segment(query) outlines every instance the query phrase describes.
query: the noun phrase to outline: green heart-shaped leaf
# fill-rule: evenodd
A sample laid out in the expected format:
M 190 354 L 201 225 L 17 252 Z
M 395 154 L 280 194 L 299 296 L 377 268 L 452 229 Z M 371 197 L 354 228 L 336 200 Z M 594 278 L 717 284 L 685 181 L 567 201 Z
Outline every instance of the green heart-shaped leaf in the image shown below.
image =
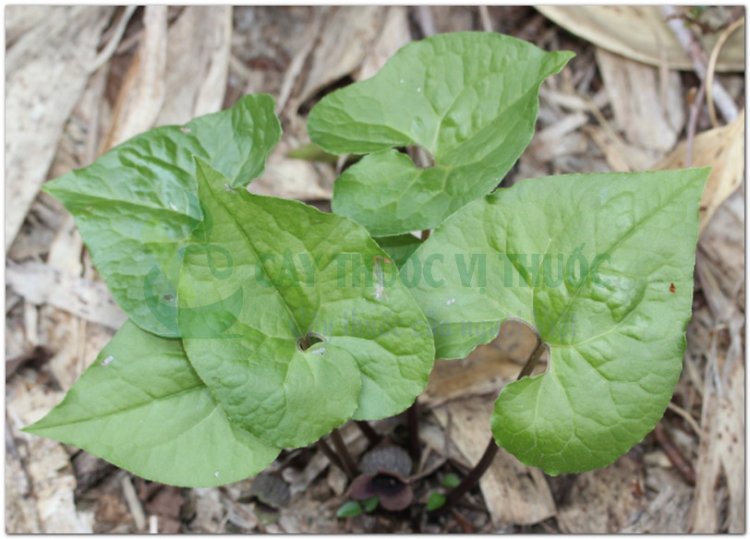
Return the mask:
M 149 480 L 186 487 L 211 487 L 236 481 L 259 472 L 275 459 L 280 450 L 262 443 L 249 433 L 231 424 L 190 365 L 178 340 L 166 339 L 152 335 L 127 322 L 63 399 L 47 416 L 23 430 L 82 448 L 93 454 Z
M 187 247 L 178 288 L 180 328 L 188 358 L 233 422 L 273 445 L 292 447 L 308 445 L 349 419 L 377 419 L 397 414 L 409 406 L 425 386 L 434 360 L 434 345 L 427 320 L 398 277 L 398 270 L 361 226 L 339 216 L 323 213 L 299 202 L 253 195 L 243 190 L 232 190 L 223 176 L 201 161 L 198 167 L 199 193 L 205 220 L 194 232 L 194 241 Z
M 661 417 L 670 399 L 681 369 L 687 323 L 690 318 L 699 202 L 708 172 L 707 168 L 642 173 L 572 175 L 527 180 L 469 204 L 443 223 L 402 267 L 402 278 L 413 286 L 412 292 L 432 323 L 438 357 L 459 358 L 497 335 L 501 322 L 514 317 L 534 325 L 551 352 L 548 372 L 505 385 L 497 400 L 492 421 L 494 439 L 528 465 L 537 466 L 552 474 L 584 471 L 610 463 L 644 437 Z
M 543 80 L 561 69 L 573 55 L 568 52 L 546 52 L 527 42 L 495 33 L 466 32 L 439 35 L 405 46 L 389 60 L 376 76 L 332 93 L 313 108 L 309 116 L 308 129 L 311 139 L 325 150 L 334 153 L 370 154 L 345 171 L 334 184 L 333 208 L 336 213 L 350 217 L 366 226 L 374 236 L 389 236 L 434 227 L 463 205 L 495 188 L 529 143 L 533 134 L 538 108 L 538 90 Z M 419 168 L 406 155 L 390 149 L 415 144 L 430 153 L 436 164 L 430 168 Z
M 202 218 L 198 200 L 193 155 L 200 156 L 227 177 L 232 186 L 244 186 L 263 171 L 266 158 L 280 138 L 280 125 L 275 115 L 273 99 L 267 95 L 250 95 L 241 99 L 230 109 L 197 118 L 183 126 L 160 127 L 137 136 L 112 149 L 89 166 L 69 173 L 46 185 L 45 190 L 60 200 L 75 217 L 78 228 L 91 253 L 93 261 L 118 303 L 137 325 L 161 336 L 177 336 L 175 289 L 183 245 Z

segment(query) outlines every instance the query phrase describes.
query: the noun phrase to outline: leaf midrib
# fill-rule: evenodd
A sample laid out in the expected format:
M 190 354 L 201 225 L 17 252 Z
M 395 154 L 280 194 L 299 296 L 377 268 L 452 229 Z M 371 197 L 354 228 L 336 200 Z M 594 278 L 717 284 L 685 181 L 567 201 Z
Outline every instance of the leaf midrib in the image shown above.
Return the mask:
M 262 257 L 260 257 L 257 248 L 229 205 L 225 204 L 220 193 L 217 195 L 213 183 L 204 174 L 204 181 L 208 186 L 214 198 L 226 212 L 234 224 L 239 230 L 252 250 L 257 261 L 259 261 L 265 275 L 268 279 L 273 284 L 272 288 L 280 299 L 291 319 L 295 324 L 298 334 L 298 338 L 304 335 L 301 325 L 294 313 L 289 303 L 277 286 L 274 280 L 266 267 Z M 254 196 L 241 189 L 241 191 L 236 192 L 241 195 L 246 194 L 251 197 Z M 253 204 L 257 208 L 257 204 Z
M 562 311 L 556 318 L 554 323 L 548 332 L 548 335 L 552 335 L 560 320 L 566 315 L 578 298 L 586 283 L 587 284 L 593 274 L 605 260 L 609 256 L 627 240 L 640 229 L 643 224 L 656 216 L 660 214 L 661 210 L 674 203 L 675 199 L 684 193 L 692 186 L 690 182 L 685 182 L 685 185 L 670 195 L 667 201 L 658 205 L 650 212 L 636 223 L 624 234 L 609 247 L 598 259 L 597 265 L 592 267 L 578 285 Z M 555 345 L 565 345 L 565 343 L 553 343 L 550 341 L 546 341 L 550 346 Z M 537 325 L 536 319 L 533 324 Z
M 206 389 L 206 387 L 200 380 L 196 385 L 182 389 L 176 392 L 167 394 L 129 406 L 117 409 L 94 416 L 89 416 L 67 421 L 59 422 L 49 425 L 41 426 L 37 428 L 29 427 L 28 431 L 32 432 L 72 425 L 86 422 L 99 420 L 116 415 L 126 413 L 160 401 L 173 399 L 185 394 L 198 390 Z M 213 406 L 218 406 L 215 401 Z

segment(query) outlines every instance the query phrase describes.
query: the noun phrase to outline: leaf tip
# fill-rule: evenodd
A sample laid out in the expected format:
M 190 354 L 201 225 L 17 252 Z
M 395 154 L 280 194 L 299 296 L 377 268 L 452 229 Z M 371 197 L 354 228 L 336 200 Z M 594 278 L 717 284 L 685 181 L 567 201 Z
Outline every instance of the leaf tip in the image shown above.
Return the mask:
M 29 434 L 39 435 L 40 432 L 44 430 L 45 426 L 44 424 L 45 420 L 48 416 L 48 415 L 35 422 L 25 426 L 20 429 L 20 431 Z
M 205 175 L 209 173 L 209 171 L 213 171 L 212 167 L 201 157 L 197 155 L 193 155 L 193 160 L 195 167 L 196 175 Z
M 61 202 L 63 202 L 63 196 L 65 189 L 59 184 L 63 183 L 63 180 L 69 176 L 66 174 L 46 182 L 42 184 L 41 189 L 44 192 Z
M 552 51 L 547 53 L 551 59 L 551 64 L 548 71 L 546 72 L 545 77 L 557 74 L 568 64 L 570 60 L 576 57 L 576 52 L 564 50 L 562 51 Z
M 713 168 L 712 166 L 705 166 L 701 167 L 694 167 L 693 170 L 695 170 L 699 178 L 701 178 L 705 183 L 709 177 L 712 172 Z

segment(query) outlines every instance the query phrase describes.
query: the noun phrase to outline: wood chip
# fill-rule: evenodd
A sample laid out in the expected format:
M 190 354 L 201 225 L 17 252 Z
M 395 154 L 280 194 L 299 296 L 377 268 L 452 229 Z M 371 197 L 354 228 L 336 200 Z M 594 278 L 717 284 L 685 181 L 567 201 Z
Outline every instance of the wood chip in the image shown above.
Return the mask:
M 165 81 L 166 100 L 156 121 L 156 125 L 183 124 L 196 116 L 218 111 L 221 107 L 226 89 L 232 30 L 232 6 L 187 6 L 183 11 L 175 23 L 169 28 L 166 61 L 167 67 Z
M 652 168 L 653 163 L 659 158 L 653 152 L 624 142 L 621 138 L 605 127 L 586 125 L 582 129 L 600 149 L 604 154 L 607 164 L 612 171 L 625 172 L 644 170 Z
M 616 127 L 624 132 L 626 140 L 631 144 L 656 153 L 665 153 L 673 148 L 685 124 L 686 117 L 679 74 L 673 71 L 666 74 L 664 80 L 660 80 L 659 70 L 654 67 L 596 48 L 596 59 L 613 109 Z
M 731 533 L 745 533 L 745 497 L 744 482 L 745 474 L 744 387 L 745 373 L 742 361 L 734 361 L 734 367 L 728 374 L 722 387 L 715 387 L 714 377 L 707 376 L 701 423 L 704 429 L 699 450 L 699 456 L 696 466 L 697 481 L 690 516 L 689 533 L 716 533 L 724 531 Z M 728 503 L 727 528 L 723 529 L 722 502 L 717 486 L 721 478 L 727 483 Z
M 104 140 L 100 149 L 101 153 L 139 133 L 146 131 L 154 125 L 164 100 L 166 91 L 165 74 L 167 51 L 167 6 L 150 5 L 145 8 L 144 17 L 145 34 L 124 79 L 114 108 L 111 127 Z
M 562 532 L 579 534 L 600 533 L 614 533 L 632 522 L 645 507 L 646 503 L 643 468 L 628 454 L 605 468 L 575 475 L 571 489 L 564 503 L 559 504 L 557 518 Z
M 648 487 L 656 489 L 657 493 L 652 497 L 645 508 L 633 515 L 632 520 L 618 532 L 623 533 L 642 534 L 646 533 L 663 534 L 687 533 L 687 523 L 692 493 L 692 489 L 670 471 L 656 468 L 648 468 L 647 483 Z
M 39 5 L 10 5 L 5 11 L 5 27 L 6 49 L 8 49 L 24 34 L 43 22 L 45 18 L 49 17 L 49 6 Z
M 91 520 L 75 508 L 74 493 L 76 482 L 68 454 L 59 442 L 23 433 L 19 429 L 38 420 L 62 399 L 62 392 L 49 390 L 44 386 L 17 375 L 7 387 L 7 412 L 12 436 L 23 443 L 25 451 L 21 457 L 24 461 L 33 492 L 41 532 L 49 533 L 92 533 Z
M 372 44 L 359 70 L 355 77 L 357 81 L 372 77 L 381 69 L 388 59 L 400 49 L 411 41 L 407 8 L 403 6 L 389 6 L 387 10 L 382 29 L 377 38 Z
M 348 481 L 346 474 L 337 466 L 330 466 L 326 479 L 328 484 L 336 496 L 341 496 L 345 492 Z
M 588 146 L 588 141 L 582 133 L 578 132 L 579 128 L 588 123 L 588 116 L 582 112 L 563 116 L 559 121 L 544 128 L 536 134 L 528 150 L 534 154 L 535 159 L 541 162 L 548 162 L 563 155 L 580 154 L 585 152 Z
M 115 329 L 119 328 L 127 317 L 115 303 L 105 284 L 71 276 L 44 264 L 33 262 L 18 264 L 10 262 L 6 268 L 6 283 L 25 299 L 35 304 L 48 304 L 71 313 L 84 319 Z
M 131 480 L 127 474 L 123 474 L 120 481 L 123 494 L 131 514 L 135 522 L 137 531 L 144 531 L 146 524 L 146 519 L 144 511 Z

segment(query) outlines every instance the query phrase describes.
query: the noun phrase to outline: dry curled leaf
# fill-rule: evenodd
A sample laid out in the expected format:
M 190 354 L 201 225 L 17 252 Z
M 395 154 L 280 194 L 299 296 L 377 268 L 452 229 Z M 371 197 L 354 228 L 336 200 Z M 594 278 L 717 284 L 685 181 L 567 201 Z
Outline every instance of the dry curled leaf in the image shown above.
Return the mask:
M 504 449 L 500 448 L 492 464 L 480 481 L 480 488 L 494 524 L 507 523 L 528 525 L 543 521 L 555 514 L 555 507 L 551 493 L 541 470 L 524 466 Z M 478 462 L 487 443 L 492 403 L 492 398 L 480 397 L 474 397 L 452 402 L 433 411 L 439 421 L 446 429 L 450 420 L 452 427 L 451 437 L 466 460 L 472 464 Z
M 685 123 L 685 108 L 682 97 L 682 87 L 678 72 L 669 72 L 662 78 L 657 68 L 609 52 L 600 48 L 596 48 L 596 58 L 606 90 L 609 95 L 617 127 L 623 131 L 628 142 L 662 155 L 673 148 Z
M 735 121 L 725 126 L 703 132 L 696 136 L 693 142 L 690 166 L 697 167 L 708 166 L 713 167 L 702 198 L 700 208 L 701 216 L 700 226 L 702 231 L 718 207 L 742 184 L 744 176 L 744 166 L 745 116 L 744 110 Z M 665 159 L 654 167 L 660 169 L 675 169 L 687 166 L 687 142 L 683 141 Z
M 572 33 L 609 51 L 652 65 L 659 66 L 665 63 L 669 68 L 689 71 L 693 69 L 692 63 L 679 43 L 666 25 L 658 6 L 639 6 L 611 5 L 589 6 L 538 6 L 537 9 L 545 16 Z M 725 46 L 717 64 L 717 71 L 721 72 L 744 71 L 745 56 L 744 39 L 744 29 L 734 33 Z M 718 34 L 707 34 L 701 39 L 704 50 L 710 51 L 718 38 Z
M 169 29 L 166 58 L 168 68 L 165 72 L 166 98 L 155 125 L 183 124 L 196 116 L 218 111 L 221 107 L 226 89 L 232 29 L 232 6 L 189 6 L 184 9 L 179 18 Z

